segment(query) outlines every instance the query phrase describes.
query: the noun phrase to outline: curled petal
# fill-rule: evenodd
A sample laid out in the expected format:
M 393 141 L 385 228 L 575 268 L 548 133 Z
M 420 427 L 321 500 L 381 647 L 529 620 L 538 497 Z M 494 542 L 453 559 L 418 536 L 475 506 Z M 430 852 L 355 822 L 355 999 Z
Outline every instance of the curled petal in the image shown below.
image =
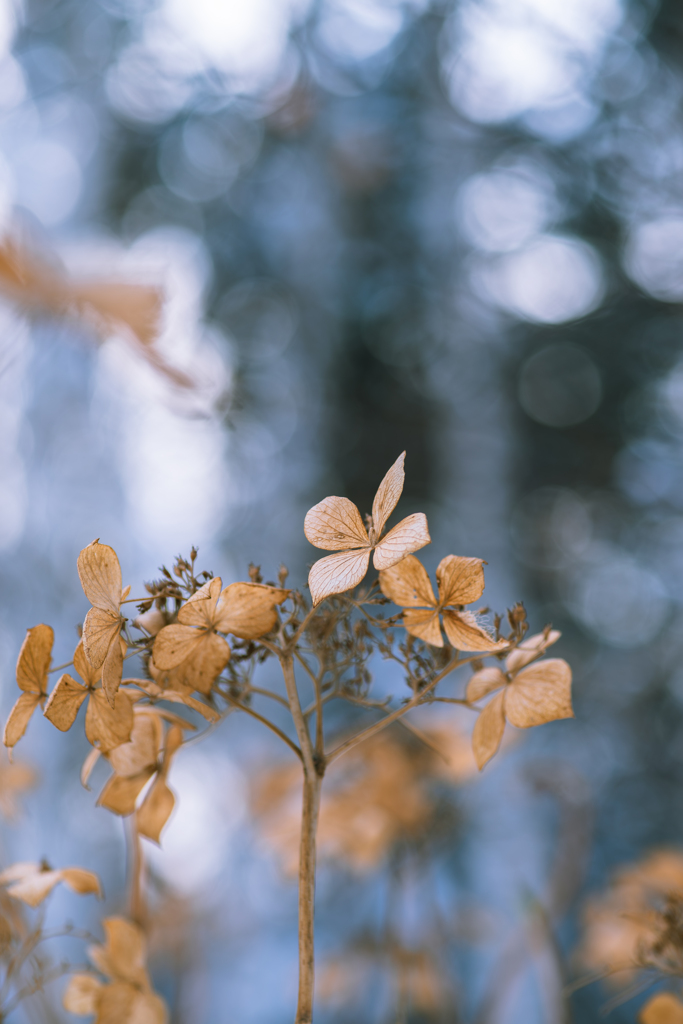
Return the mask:
M 478 701 L 492 692 L 505 686 L 507 682 L 506 676 L 498 667 L 488 667 L 474 673 L 470 678 L 467 685 L 466 694 L 467 700 L 471 703 Z
M 409 633 L 436 647 L 443 647 L 443 639 L 440 628 L 438 615 L 435 609 L 409 609 L 403 613 L 403 625 Z
M 368 546 L 370 541 L 357 507 L 347 498 L 334 496 L 330 496 L 311 508 L 306 515 L 304 523 L 304 532 L 307 539 L 315 546 L 324 550 L 339 551 Z
M 117 775 L 127 777 L 133 776 L 150 766 L 156 766 L 163 739 L 163 726 L 159 715 L 153 708 L 140 708 L 134 710 L 134 722 L 129 741 L 111 750 L 108 755 L 108 759 Z
M 78 674 L 88 687 L 93 688 L 100 681 L 101 675 L 101 665 L 96 668 L 90 663 L 85 654 L 82 639 L 77 646 L 74 655 L 74 668 Z
M 373 564 L 378 571 L 388 569 L 400 561 L 407 555 L 419 550 L 431 541 L 426 516 L 422 513 L 417 513 L 407 517 L 398 524 L 379 542 L 374 551 Z
M 159 776 L 155 781 L 137 813 L 136 822 L 138 832 L 155 843 L 159 846 L 161 833 L 175 806 L 175 797 L 163 778 Z
M 560 639 L 561 633 L 557 630 L 550 630 L 547 635 L 542 633 L 526 638 L 511 652 L 506 660 L 506 667 L 509 672 L 514 673 L 541 656 L 548 647 Z
M 220 577 L 215 577 L 203 585 L 200 589 L 195 592 L 181 608 L 178 614 L 178 621 L 182 624 L 188 626 L 195 626 L 205 628 L 210 627 L 213 623 L 216 602 L 221 592 L 222 582 Z
M 102 753 L 107 753 L 114 748 L 129 741 L 134 723 L 133 705 L 129 695 L 121 691 L 116 694 L 113 708 L 109 703 L 102 689 L 98 689 L 91 693 L 86 714 L 85 725 L 86 736 L 91 745 L 99 747 Z
M 118 558 L 111 546 L 100 544 L 97 539 L 79 553 L 77 565 L 80 581 L 87 598 L 93 606 L 118 615 L 120 603 L 122 599 L 122 577 Z
M 45 694 L 47 687 L 47 680 L 54 637 L 54 633 L 50 625 L 40 624 L 29 629 L 21 647 L 16 668 L 16 677 L 19 688 L 26 692 Z
M 80 779 L 82 786 L 89 790 L 88 782 L 91 774 L 101 755 L 99 748 L 93 748 L 86 757 L 81 768 Z
M 109 702 L 113 707 L 116 693 L 121 683 L 124 657 L 128 647 L 122 637 L 118 635 L 113 640 L 104 662 L 102 670 L 102 687 Z
M 378 489 L 373 501 L 372 512 L 372 520 L 375 537 L 379 537 L 389 517 L 397 504 L 403 489 L 405 476 L 404 463 L 406 452 L 403 452 L 385 475 Z
M 476 558 L 468 558 L 449 555 L 442 559 L 436 571 L 439 590 L 439 601 L 442 606 L 453 605 L 467 605 L 480 598 L 484 590 L 484 584 L 483 560 Z
M 310 571 L 308 581 L 314 606 L 329 596 L 347 591 L 356 586 L 365 576 L 369 567 L 370 548 L 364 550 L 344 551 L 323 558 L 314 563 Z
M 505 695 L 505 711 L 508 721 L 517 727 L 524 728 L 542 724 L 554 720 L 574 717 L 571 700 L 571 689 L 572 675 L 570 666 L 563 659 L 549 659 L 529 666 L 517 675 L 507 689 Z
M 147 767 L 136 775 L 124 777 L 114 774 L 105 785 L 97 801 L 98 806 L 103 806 L 111 812 L 124 817 L 134 813 L 137 798 L 156 771 L 154 767 Z
M 103 665 L 115 638 L 119 635 L 124 621 L 118 613 L 94 607 L 87 612 L 84 624 L 82 641 L 85 654 L 93 669 L 98 669 Z
M 102 893 L 101 884 L 98 876 L 94 873 L 81 868 L 65 868 L 61 870 L 62 880 L 67 887 L 78 894 L 95 894 L 101 897 Z
M 80 708 L 88 693 L 88 689 L 72 678 L 69 674 L 65 673 L 60 678 L 52 691 L 45 707 L 44 714 L 47 719 L 61 731 L 68 731 L 73 724 Z
M 22 693 L 12 708 L 5 727 L 3 739 L 4 745 L 10 748 L 14 747 L 24 734 L 31 717 L 41 700 L 40 695 L 32 693 Z
M 497 642 L 486 630 L 479 626 L 474 615 L 469 612 L 456 612 L 446 608 L 443 612 L 443 622 L 445 631 L 451 645 L 460 651 L 493 651 L 500 650 L 506 647 L 506 642 Z
M 414 555 L 408 555 L 395 565 L 380 572 L 379 581 L 383 594 L 396 604 L 403 607 L 423 607 L 436 608 L 436 599 L 428 575 L 421 562 Z
M 485 766 L 498 750 L 503 734 L 505 725 L 504 708 L 504 691 L 492 698 L 479 715 L 472 734 L 472 746 L 475 759 L 480 770 Z
M 219 599 L 214 620 L 215 628 L 225 633 L 231 633 L 243 639 L 255 639 L 269 632 L 277 622 L 276 606 L 282 603 L 289 594 L 288 590 L 253 583 L 235 583 L 225 588 Z

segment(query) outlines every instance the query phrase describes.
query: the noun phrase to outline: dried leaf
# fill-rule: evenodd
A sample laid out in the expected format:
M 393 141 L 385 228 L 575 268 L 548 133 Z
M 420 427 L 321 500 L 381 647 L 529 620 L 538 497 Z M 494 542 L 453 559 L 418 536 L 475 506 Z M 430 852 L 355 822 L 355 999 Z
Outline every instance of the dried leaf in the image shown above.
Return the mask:
M 21 647 L 16 668 L 16 677 L 19 688 L 26 692 L 45 695 L 47 690 L 47 682 L 54 637 L 54 633 L 50 625 L 40 624 L 29 629 Z
M 405 479 L 404 464 L 406 453 L 405 450 L 388 471 L 380 484 L 374 499 L 372 509 L 372 518 L 373 530 L 376 537 L 380 536 L 389 517 L 395 508 L 402 493 Z
M 495 754 L 499 747 L 503 734 L 505 725 L 504 710 L 504 692 L 495 695 L 479 715 L 472 734 L 472 749 L 479 769 L 481 770 Z
M 522 641 L 508 656 L 506 660 L 506 667 L 509 672 L 516 672 L 543 654 L 548 647 L 560 639 L 561 633 L 556 630 L 550 630 L 547 635 L 542 633 L 531 636 Z
M 407 555 L 420 549 L 431 542 L 426 516 L 422 513 L 416 513 L 405 518 L 386 535 L 375 547 L 373 558 L 373 565 L 378 570 L 387 569 L 394 565 Z
M 651 997 L 641 1010 L 639 1016 L 639 1024 L 683 1024 L 683 1003 L 671 993 L 663 992 Z
M 326 498 L 308 511 L 304 523 L 304 532 L 307 539 L 315 546 L 324 550 L 343 551 L 370 546 L 370 541 L 357 507 L 348 498 L 332 496 Z
M 52 691 L 45 707 L 44 714 L 52 724 L 62 731 L 68 731 L 73 724 L 83 702 L 88 695 L 88 689 L 72 678 L 69 674 L 65 673 L 60 678 Z
M 102 983 L 91 974 L 75 974 L 70 979 L 63 997 L 63 1006 L 69 1012 L 80 1016 L 93 1015 L 97 1012 L 98 1000 L 103 987 Z
M 219 598 L 215 614 L 214 625 L 220 632 L 229 633 L 244 639 L 255 639 L 271 631 L 277 622 L 276 606 L 282 603 L 287 597 L 290 591 L 259 584 L 247 583 L 234 583 L 224 589 Z
M 409 609 L 403 613 L 403 624 L 409 633 L 436 647 L 443 647 L 443 640 L 440 627 L 438 614 L 435 607 L 434 609 Z
M 471 703 L 478 701 L 492 692 L 505 686 L 508 682 L 504 673 L 498 667 L 487 667 L 476 672 L 471 676 L 468 682 L 466 692 L 466 698 Z
M 136 819 L 137 829 L 139 833 L 157 844 L 160 844 L 160 835 L 172 812 L 175 804 L 175 797 L 162 777 L 158 776 L 155 780 L 137 813 Z
M 308 581 L 314 606 L 318 604 L 326 597 L 347 591 L 356 586 L 365 576 L 369 567 L 370 548 L 358 551 L 343 551 L 323 558 L 315 562 L 310 571 Z
M 553 720 L 574 717 L 571 701 L 571 689 L 572 675 L 570 666 L 563 659 L 549 659 L 530 666 L 519 673 L 508 686 L 505 695 L 505 713 L 509 722 L 517 727 L 524 728 L 542 724 Z
M 442 559 L 437 568 L 436 574 L 439 590 L 439 601 L 442 606 L 453 605 L 466 605 L 479 600 L 484 590 L 485 585 L 483 567 L 486 563 L 480 559 L 448 555 Z
M 423 607 L 436 608 L 437 602 L 428 575 L 421 562 L 412 555 L 408 555 L 394 566 L 381 572 L 379 577 L 380 587 L 384 595 L 396 604 L 403 607 Z
M 467 611 L 453 611 L 446 608 L 443 612 L 443 623 L 446 634 L 451 645 L 460 651 L 494 651 L 503 649 L 508 645 L 503 641 L 497 642 L 489 633 L 478 624 L 474 615 Z
M 115 774 L 108 780 L 98 798 L 97 804 L 116 814 L 124 817 L 133 813 L 135 809 L 137 798 L 156 771 L 156 766 L 148 766 L 136 775 L 130 776 L 120 776 Z
M 33 713 L 39 704 L 41 699 L 40 695 L 29 692 L 21 693 L 11 711 L 5 726 L 3 738 L 4 745 L 11 749 L 25 733 L 29 721 Z
M 109 611 L 118 617 L 122 597 L 122 577 L 118 557 L 112 548 L 95 540 L 80 552 L 77 563 L 80 581 L 87 598 L 94 607 Z
M 128 694 L 120 691 L 116 694 L 114 708 L 110 705 L 102 689 L 98 689 L 91 693 L 86 714 L 85 725 L 86 737 L 93 746 L 98 746 L 102 753 L 107 753 L 114 748 L 129 741 L 134 723 L 133 712 L 133 704 Z
M 83 628 L 83 645 L 86 656 L 94 669 L 99 669 L 103 666 L 111 648 L 118 639 L 123 623 L 121 616 L 117 612 L 93 607 L 87 613 Z

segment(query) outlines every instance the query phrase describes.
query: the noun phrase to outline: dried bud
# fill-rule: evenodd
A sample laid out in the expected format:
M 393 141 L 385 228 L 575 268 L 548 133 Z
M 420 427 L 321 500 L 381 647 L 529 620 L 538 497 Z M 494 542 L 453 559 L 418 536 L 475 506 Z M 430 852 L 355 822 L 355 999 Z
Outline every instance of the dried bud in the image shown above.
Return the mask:
M 524 606 L 520 601 L 507 612 L 509 623 L 514 631 L 526 623 L 526 611 Z
M 288 568 L 283 564 L 281 564 L 278 573 L 278 582 L 280 587 L 284 587 L 289 574 Z
M 260 567 L 250 562 L 248 570 L 249 577 L 252 582 L 258 584 L 262 583 L 262 575 L 260 569 Z

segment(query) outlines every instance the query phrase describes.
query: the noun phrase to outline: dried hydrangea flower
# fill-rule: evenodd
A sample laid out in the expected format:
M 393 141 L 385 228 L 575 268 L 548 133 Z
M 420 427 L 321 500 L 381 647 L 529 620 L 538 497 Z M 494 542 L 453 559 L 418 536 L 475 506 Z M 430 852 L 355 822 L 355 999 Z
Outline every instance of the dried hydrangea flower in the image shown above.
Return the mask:
M 96 540 L 80 552 L 78 559 L 78 573 L 84 591 L 93 606 L 86 615 L 83 630 L 83 645 L 86 657 L 94 669 L 102 669 L 102 685 L 107 698 L 113 707 L 115 695 L 121 682 L 123 661 L 127 647 L 120 635 L 125 621 L 120 612 L 120 606 L 129 594 L 130 586 L 123 590 L 120 564 L 117 556 L 112 548 Z
M 60 882 L 78 894 L 88 894 L 93 893 L 100 897 L 102 896 L 100 881 L 96 874 L 81 868 L 51 869 L 46 863 L 20 862 L 11 866 L 0 874 L 0 885 L 7 886 L 6 890 L 8 894 L 32 907 L 38 906 Z

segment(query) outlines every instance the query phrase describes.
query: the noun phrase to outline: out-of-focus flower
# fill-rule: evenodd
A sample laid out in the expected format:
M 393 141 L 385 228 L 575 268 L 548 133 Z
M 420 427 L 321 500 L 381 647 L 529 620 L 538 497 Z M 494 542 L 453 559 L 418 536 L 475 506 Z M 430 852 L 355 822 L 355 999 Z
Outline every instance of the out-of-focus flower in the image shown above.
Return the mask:
M 109 981 L 105 982 L 88 973 L 75 974 L 70 980 L 64 995 L 63 1004 L 67 1011 L 81 1016 L 96 1015 L 95 1024 L 165 1024 L 168 1015 L 164 1002 L 152 989 L 146 965 L 147 953 L 143 933 L 136 925 L 121 917 L 112 917 L 103 921 L 106 937 L 105 945 L 90 946 L 88 953 L 91 961 Z
M 24 734 L 31 716 L 39 704 L 44 705 L 47 698 L 47 682 L 54 636 L 53 628 L 44 624 L 40 624 L 28 630 L 20 651 L 16 668 L 16 677 L 19 688 L 23 691 L 11 711 L 4 729 L 3 743 L 11 750 Z
M 19 796 L 36 785 L 37 779 L 37 771 L 27 763 L 0 763 L 0 814 L 10 821 L 16 818 L 19 812 L 19 805 L 18 800 Z
M 99 878 L 95 873 L 79 868 L 51 869 L 46 863 L 20 862 L 11 866 L 0 874 L 0 885 L 6 885 L 7 894 L 35 908 L 50 894 L 57 884 L 61 882 L 73 891 L 79 894 L 93 893 L 101 897 L 102 893 Z
M 683 1002 L 671 993 L 664 992 L 653 996 L 642 1009 L 639 1015 L 639 1024 L 683 1024 Z
M 345 497 L 329 496 L 308 511 L 304 523 L 304 532 L 308 540 L 318 548 L 338 552 L 314 562 L 309 574 L 309 585 L 313 602 L 317 604 L 326 597 L 352 589 L 364 578 L 369 566 L 370 555 L 374 550 L 373 565 L 378 570 L 388 569 L 409 554 L 423 547 L 431 541 L 425 514 L 417 513 L 405 518 L 382 538 L 382 532 L 402 493 L 404 482 L 404 451 L 384 477 L 373 500 L 372 514 L 368 532 L 355 504 Z

